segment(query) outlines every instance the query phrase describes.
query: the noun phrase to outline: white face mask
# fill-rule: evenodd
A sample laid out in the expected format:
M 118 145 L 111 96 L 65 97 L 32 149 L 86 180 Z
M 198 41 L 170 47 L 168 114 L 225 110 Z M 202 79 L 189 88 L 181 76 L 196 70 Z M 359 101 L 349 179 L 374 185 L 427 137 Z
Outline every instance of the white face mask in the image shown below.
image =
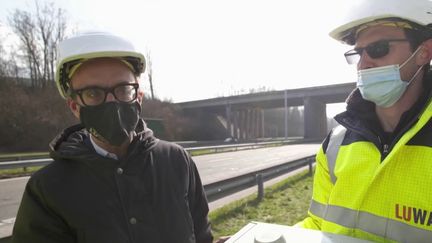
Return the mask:
M 411 82 L 418 74 L 423 66 L 420 67 L 409 81 L 403 81 L 400 76 L 400 69 L 421 49 L 421 45 L 402 65 L 391 65 L 380 67 L 361 70 L 358 71 L 358 78 L 357 85 L 363 98 L 373 102 L 378 106 L 386 108 L 395 104 L 401 97 Z

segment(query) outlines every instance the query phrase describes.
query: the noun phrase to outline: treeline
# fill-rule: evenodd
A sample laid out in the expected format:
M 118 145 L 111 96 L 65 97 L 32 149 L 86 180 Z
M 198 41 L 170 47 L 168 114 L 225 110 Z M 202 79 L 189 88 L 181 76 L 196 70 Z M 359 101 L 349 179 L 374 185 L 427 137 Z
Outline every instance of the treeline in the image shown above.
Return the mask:
M 2 78 L 0 82 L 0 152 L 40 151 L 47 151 L 49 141 L 63 128 L 74 123 L 75 119 L 67 107 L 65 101 L 56 93 L 57 91 L 53 85 L 47 85 L 43 88 L 37 88 L 16 84 L 16 82 Z

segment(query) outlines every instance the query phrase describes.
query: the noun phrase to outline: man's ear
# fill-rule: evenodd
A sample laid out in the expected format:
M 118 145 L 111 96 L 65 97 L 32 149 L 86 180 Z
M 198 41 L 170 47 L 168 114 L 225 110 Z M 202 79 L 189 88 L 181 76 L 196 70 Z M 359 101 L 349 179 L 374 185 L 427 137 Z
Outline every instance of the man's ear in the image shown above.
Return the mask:
M 420 52 L 417 56 L 417 58 L 416 60 L 418 65 L 424 65 L 430 63 L 430 62 L 432 59 L 432 39 L 429 39 L 425 41 L 420 45 L 422 46 Z
M 80 105 L 74 100 L 70 97 L 68 97 L 67 100 L 67 104 L 74 115 L 76 117 L 79 119 L 80 119 Z
M 137 97 L 138 102 L 139 102 L 141 105 L 144 98 L 145 93 L 144 92 L 144 88 L 143 88 L 144 86 L 142 82 L 144 82 L 138 77 L 136 77 L 136 80 L 139 85 Z

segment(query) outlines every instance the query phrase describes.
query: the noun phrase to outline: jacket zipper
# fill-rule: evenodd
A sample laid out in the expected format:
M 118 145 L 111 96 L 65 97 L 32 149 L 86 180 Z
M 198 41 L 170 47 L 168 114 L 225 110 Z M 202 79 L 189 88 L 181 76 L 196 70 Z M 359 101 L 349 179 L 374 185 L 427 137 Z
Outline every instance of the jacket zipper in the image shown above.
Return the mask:
M 391 146 L 388 147 L 388 150 L 391 150 L 400 139 L 407 131 L 413 127 L 415 123 L 419 121 L 421 116 L 422 116 L 429 103 L 432 102 L 431 99 L 431 94 L 429 94 L 429 98 L 428 98 L 423 106 L 420 110 L 403 128 L 394 138 L 392 142 Z M 385 156 L 384 157 L 385 159 Z
M 392 142 L 390 145 L 386 143 L 387 144 L 384 144 L 379 136 L 374 136 L 369 133 L 368 130 L 362 129 L 358 129 L 354 126 L 351 126 L 349 122 L 346 122 L 346 119 L 342 119 L 343 122 L 340 122 L 340 124 L 368 138 L 373 144 L 374 142 L 377 147 L 377 145 L 372 138 L 377 137 L 378 139 L 378 144 L 381 145 L 381 154 L 382 152 L 381 162 L 383 161 L 392 149 L 393 147 L 405 133 L 407 131 L 412 128 L 413 125 L 418 121 L 420 116 L 423 114 L 424 110 L 423 108 L 416 116 L 412 118 L 400 132 L 394 137 Z M 427 101 L 430 102 L 432 101 Z
M 377 137 L 379 141 L 380 146 L 381 144 L 381 151 L 380 149 L 381 155 L 381 162 L 385 159 L 389 152 L 389 148 L 390 148 L 389 144 L 385 143 L 382 142 L 384 141 L 382 141 L 380 136 L 377 136 Z
M 388 144 L 384 144 L 383 147 L 383 157 L 385 158 L 387 155 L 389 151 L 389 145 Z

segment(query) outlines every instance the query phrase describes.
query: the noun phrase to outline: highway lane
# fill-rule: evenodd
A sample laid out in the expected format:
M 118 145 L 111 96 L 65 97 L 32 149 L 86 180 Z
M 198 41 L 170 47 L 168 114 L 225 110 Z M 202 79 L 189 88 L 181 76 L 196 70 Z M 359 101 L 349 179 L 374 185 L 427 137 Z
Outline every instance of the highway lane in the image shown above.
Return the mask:
M 196 156 L 193 159 L 197 165 L 203 184 L 207 184 L 242 174 L 254 171 L 286 162 L 315 154 L 319 148 L 319 144 L 302 144 L 298 145 L 291 145 L 239 151 Z M 0 180 L 0 225 L 2 220 L 15 217 L 17 212 L 24 188 L 29 177 L 11 179 Z
M 319 144 L 299 144 L 295 145 L 290 145 L 264 148 L 252 150 L 246 150 L 197 156 L 193 157 L 193 159 L 197 165 L 203 184 L 207 184 L 243 174 L 255 171 L 298 159 L 303 158 L 315 154 L 319 148 Z

